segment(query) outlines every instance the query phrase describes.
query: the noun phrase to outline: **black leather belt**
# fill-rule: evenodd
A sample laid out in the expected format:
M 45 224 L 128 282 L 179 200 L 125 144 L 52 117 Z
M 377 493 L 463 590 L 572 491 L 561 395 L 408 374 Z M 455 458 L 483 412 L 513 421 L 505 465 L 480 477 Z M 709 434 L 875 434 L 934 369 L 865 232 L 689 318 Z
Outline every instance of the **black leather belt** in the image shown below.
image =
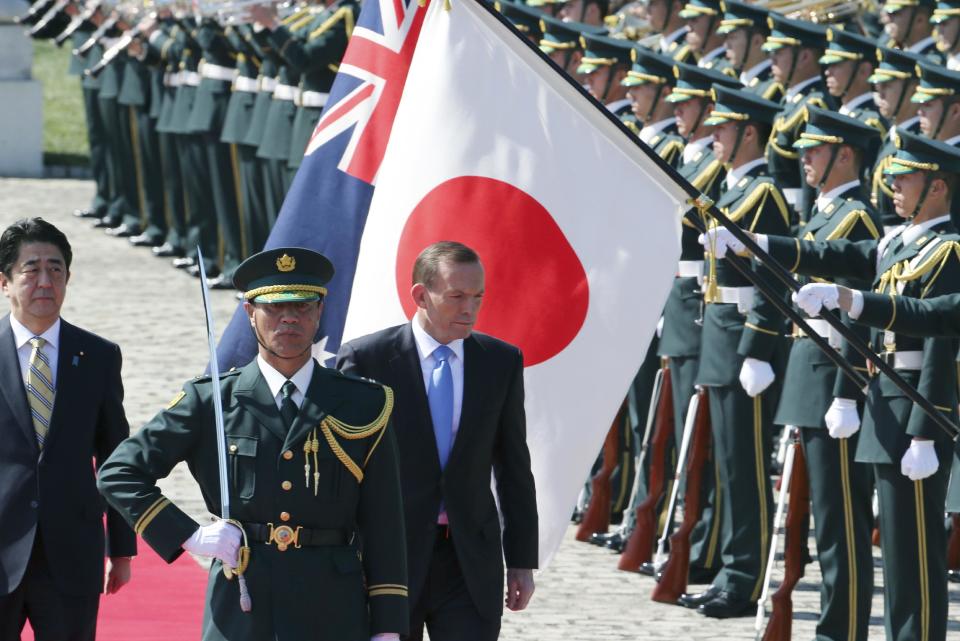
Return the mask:
M 341 546 L 348 545 L 352 539 L 352 534 L 340 529 L 313 529 L 283 524 L 276 525 L 272 523 L 267 524 L 243 522 L 244 529 L 249 540 L 270 545 L 276 544 L 279 551 L 284 551 L 290 547 L 299 548 L 305 546 Z

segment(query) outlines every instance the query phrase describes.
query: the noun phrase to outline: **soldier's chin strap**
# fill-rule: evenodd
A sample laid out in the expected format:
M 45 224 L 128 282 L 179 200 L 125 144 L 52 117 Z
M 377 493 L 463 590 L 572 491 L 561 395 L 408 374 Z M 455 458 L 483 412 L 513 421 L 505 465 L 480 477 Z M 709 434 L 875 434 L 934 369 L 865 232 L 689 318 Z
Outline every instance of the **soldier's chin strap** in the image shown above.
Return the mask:
M 924 186 L 913 212 L 910 214 L 909 219 L 912 220 L 919 214 L 922 207 L 923 206 L 928 195 L 934 179 L 932 172 L 924 171 Z
M 857 74 L 861 64 L 862 64 L 862 60 L 855 60 L 850 76 L 843 90 L 839 96 L 841 100 L 845 98 L 856 79 Z
M 690 132 L 689 140 L 694 140 L 693 135 L 698 129 L 700 125 L 703 118 L 707 111 L 707 105 L 712 103 L 704 98 L 700 98 L 700 109 L 697 117 L 694 123 L 693 127 L 691 127 Z
M 907 94 L 907 88 L 909 83 L 909 79 L 902 79 L 903 83 L 901 87 L 901 91 L 897 101 L 895 110 L 893 112 L 893 120 L 895 121 L 898 119 L 899 113 L 903 105 L 903 101 Z
M 955 100 L 949 100 L 945 97 L 942 97 L 943 105 L 937 125 L 929 137 L 935 141 L 943 126 L 947 116 L 949 108 L 955 103 Z
M 800 47 L 791 47 L 793 51 L 790 68 L 783 84 L 785 88 L 789 89 L 797 66 L 799 56 L 802 51 Z
M 605 104 L 608 99 L 609 92 L 612 87 L 615 74 L 614 71 L 615 67 L 616 66 L 612 65 L 607 67 L 608 71 L 608 76 L 604 88 L 602 100 Z
M 900 41 L 902 49 L 906 49 L 908 45 L 905 43 L 909 43 L 909 38 L 912 32 L 913 25 L 919 5 L 915 5 L 908 8 L 911 13 L 908 23 L 907 30 L 903 37 Z
M 831 144 L 830 158 L 818 184 L 818 188 L 822 188 L 828 178 L 838 156 L 841 144 Z
M 736 156 L 742 143 L 746 128 L 746 123 L 738 122 L 737 125 L 737 134 L 731 153 L 730 152 L 728 163 L 732 163 Z
M 656 93 L 652 101 L 645 118 L 644 125 L 651 124 L 650 121 L 657 106 L 658 106 L 663 90 L 667 83 L 662 83 L 657 85 Z

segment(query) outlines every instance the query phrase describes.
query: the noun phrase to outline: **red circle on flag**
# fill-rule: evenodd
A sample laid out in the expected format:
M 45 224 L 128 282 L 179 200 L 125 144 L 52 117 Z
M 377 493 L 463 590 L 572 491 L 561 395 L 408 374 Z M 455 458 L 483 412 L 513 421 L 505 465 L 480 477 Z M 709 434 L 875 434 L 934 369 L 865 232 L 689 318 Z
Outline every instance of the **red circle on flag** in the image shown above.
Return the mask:
M 546 361 L 562 351 L 577 335 L 585 319 L 589 301 L 589 288 L 585 271 L 577 255 L 552 216 L 536 199 L 513 185 L 487 177 L 463 176 L 442 183 L 429 192 L 416 206 L 405 224 L 398 247 L 396 278 L 398 295 L 406 316 L 411 319 L 417 308 L 410 294 L 410 280 L 415 257 L 429 244 L 442 240 L 460 241 L 477 251 L 485 268 L 485 293 L 476 329 L 516 345 L 523 349 L 525 365 L 530 366 Z

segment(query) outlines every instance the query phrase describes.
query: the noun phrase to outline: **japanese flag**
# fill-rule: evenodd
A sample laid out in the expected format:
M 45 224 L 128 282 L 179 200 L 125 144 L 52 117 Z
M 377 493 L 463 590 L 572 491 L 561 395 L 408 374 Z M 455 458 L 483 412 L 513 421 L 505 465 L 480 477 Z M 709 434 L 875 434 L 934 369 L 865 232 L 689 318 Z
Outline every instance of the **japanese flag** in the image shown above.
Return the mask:
M 675 272 L 680 249 L 680 218 L 686 207 L 687 193 L 567 78 L 481 4 L 473 0 L 452 0 L 449 11 L 439 1 L 430 4 L 380 170 L 362 240 L 344 334 L 344 341 L 407 321 L 415 311 L 409 292 L 413 258 L 427 245 L 438 240 L 458 240 L 478 251 L 486 271 L 486 293 L 476 329 L 518 345 L 524 351 L 528 437 L 538 498 L 541 568 L 559 547 L 577 496 L 652 337 Z

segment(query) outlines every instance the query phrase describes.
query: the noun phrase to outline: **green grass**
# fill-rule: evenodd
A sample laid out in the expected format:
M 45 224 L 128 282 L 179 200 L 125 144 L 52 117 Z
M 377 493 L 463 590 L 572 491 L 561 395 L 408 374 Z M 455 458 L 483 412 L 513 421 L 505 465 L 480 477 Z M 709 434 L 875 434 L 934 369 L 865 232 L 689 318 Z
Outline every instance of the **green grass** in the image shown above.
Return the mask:
M 70 62 L 71 48 L 69 42 L 61 48 L 55 47 L 53 41 L 34 41 L 33 75 L 43 84 L 44 99 L 43 110 L 44 132 L 44 162 L 48 165 L 81 165 L 89 163 L 89 153 L 82 92 L 79 77 L 68 75 L 67 70 Z

